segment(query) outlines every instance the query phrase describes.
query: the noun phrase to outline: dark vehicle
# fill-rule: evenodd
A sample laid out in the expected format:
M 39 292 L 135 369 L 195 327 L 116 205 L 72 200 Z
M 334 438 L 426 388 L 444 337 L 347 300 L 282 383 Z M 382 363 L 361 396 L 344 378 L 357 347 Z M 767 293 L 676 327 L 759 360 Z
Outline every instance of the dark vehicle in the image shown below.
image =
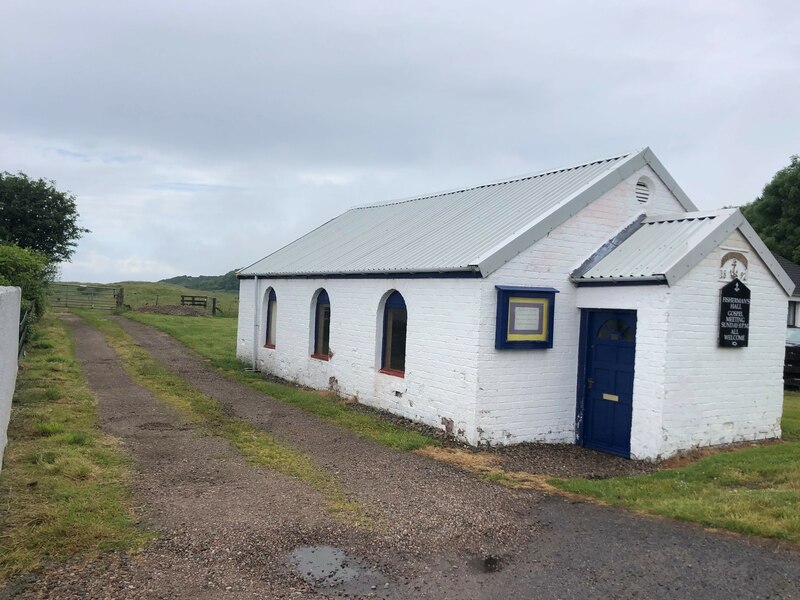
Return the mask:
M 785 387 L 800 387 L 800 328 L 787 328 L 786 339 L 784 370 L 784 383 Z

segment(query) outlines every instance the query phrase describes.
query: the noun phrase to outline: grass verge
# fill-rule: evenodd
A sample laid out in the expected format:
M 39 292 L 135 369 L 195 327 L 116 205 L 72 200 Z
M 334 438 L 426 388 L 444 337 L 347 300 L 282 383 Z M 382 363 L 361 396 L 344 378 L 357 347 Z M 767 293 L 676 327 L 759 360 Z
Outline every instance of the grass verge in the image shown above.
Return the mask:
M 363 507 L 348 498 L 335 478 L 323 468 L 317 466 L 311 457 L 281 442 L 263 430 L 243 420 L 226 416 L 219 402 L 195 389 L 183 379 L 158 364 L 146 351 L 142 350 L 122 328 L 106 314 L 88 310 L 75 310 L 85 321 L 103 333 L 112 347 L 122 359 L 126 369 L 133 378 L 151 391 L 155 396 L 178 410 L 186 420 L 199 426 L 209 434 L 220 436 L 227 440 L 249 461 L 303 481 L 321 493 L 325 497 L 327 509 L 340 520 L 367 525 L 369 520 Z
M 418 454 L 437 461 L 446 463 L 474 474 L 481 481 L 498 484 L 513 489 L 535 489 L 559 493 L 558 489 L 553 487 L 544 476 L 521 471 L 507 471 L 502 466 L 502 459 L 499 455 L 487 452 L 473 451 L 457 448 L 425 447 L 414 451 Z
M 95 402 L 75 360 L 71 338 L 61 320 L 49 315 L 39 322 L 27 356 L 20 365 L 9 430 L 9 440 L 0 477 L 0 583 L 20 574 L 33 571 L 50 561 L 81 555 L 90 556 L 105 550 L 133 550 L 139 548 L 151 535 L 135 527 L 127 484 L 130 476 L 129 461 L 119 449 L 115 440 L 100 431 L 96 418 Z
M 321 418 L 391 448 L 401 450 L 413 450 L 428 446 L 440 446 L 439 440 L 382 420 L 374 415 L 355 410 L 344 402 L 328 394 L 267 380 L 256 374 L 243 371 L 242 364 L 236 360 L 236 319 L 217 319 L 175 316 L 132 312 L 125 314 L 128 318 L 157 328 L 172 336 L 202 356 L 209 359 L 209 364 L 227 376 L 281 401 L 300 408 Z
M 785 443 L 720 453 L 701 459 L 687 467 L 664 470 L 648 475 L 597 480 L 575 479 L 548 481 L 554 486 L 566 491 L 584 495 L 628 508 L 741 533 L 800 542 L 800 394 L 786 393 L 782 425 Z

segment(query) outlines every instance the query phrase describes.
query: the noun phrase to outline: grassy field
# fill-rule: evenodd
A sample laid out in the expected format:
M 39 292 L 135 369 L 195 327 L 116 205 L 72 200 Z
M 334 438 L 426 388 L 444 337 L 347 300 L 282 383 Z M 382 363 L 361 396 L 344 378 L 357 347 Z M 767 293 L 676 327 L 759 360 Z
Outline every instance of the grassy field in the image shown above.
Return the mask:
M 663 470 L 650 475 L 596 480 L 574 479 L 549 481 L 556 487 L 631 509 L 699 523 L 707 526 L 739 532 L 800 542 L 800 393 L 786 393 L 782 426 L 785 443 L 774 444 L 720 453 L 702 459 L 684 468 Z
M 88 310 L 74 310 L 86 321 L 104 334 L 112 347 L 123 360 L 125 368 L 133 378 L 146 387 L 158 398 L 180 411 L 185 419 L 200 426 L 209 434 L 219 436 L 227 440 L 251 462 L 301 480 L 323 494 L 330 512 L 344 521 L 366 523 L 367 519 L 362 507 L 348 498 L 333 475 L 323 468 L 315 464 L 310 456 L 278 440 L 265 431 L 243 420 L 225 415 L 222 406 L 214 399 L 200 392 L 179 376 L 159 365 L 148 353 L 141 349 L 123 329 L 104 312 Z M 199 319 L 195 317 L 179 317 L 189 321 L 200 321 L 208 324 L 229 323 L 231 319 Z
M 6 449 L 0 483 L 0 583 L 16 575 L 37 569 L 51 560 L 87 555 L 110 549 L 135 549 L 142 545 L 149 535 L 134 526 L 127 484 L 130 476 L 129 463 L 114 439 L 103 434 L 98 428 L 94 400 L 75 361 L 69 335 L 63 323 L 50 315 L 39 322 L 27 356 L 20 366 L 9 432 L 10 443 Z
M 206 295 L 210 298 L 217 297 L 218 307 L 222 309 L 223 316 L 236 317 L 238 312 L 238 293 L 222 291 L 202 291 L 168 283 L 160 283 L 125 281 L 107 285 L 114 287 L 124 287 L 124 303 L 135 309 L 145 306 L 164 305 L 179 305 L 181 295 Z M 97 284 L 83 283 L 82 285 L 101 285 Z
M 235 359 L 236 321 L 229 319 L 202 319 L 144 313 L 127 313 L 128 318 L 154 326 L 171 335 L 199 354 L 209 359 L 212 366 L 231 377 L 277 399 L 307 411 L 333 423 L 392 448 L 402 450 L 412 450 L 426 446 L 439 445 L 437 440 L 384 421 L 370 414 L 356 410 L 328 394 L 266 380 L 256 374 L 243 372 L 243 365 Z

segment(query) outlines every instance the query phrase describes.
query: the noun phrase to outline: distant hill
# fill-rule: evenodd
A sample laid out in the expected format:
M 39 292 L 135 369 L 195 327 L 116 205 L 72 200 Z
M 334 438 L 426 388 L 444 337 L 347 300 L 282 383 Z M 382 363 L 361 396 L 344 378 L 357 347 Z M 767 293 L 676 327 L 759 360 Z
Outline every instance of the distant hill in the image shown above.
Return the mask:
M 159 283 L 168 283 L 182 286 L 188 288 L 206 291 L 225 291 L 238 292 L 239 288 L 239 283 L 234 270 L 223 275 L 215 276 L 189 276 L 183 275 L 161 280 Z

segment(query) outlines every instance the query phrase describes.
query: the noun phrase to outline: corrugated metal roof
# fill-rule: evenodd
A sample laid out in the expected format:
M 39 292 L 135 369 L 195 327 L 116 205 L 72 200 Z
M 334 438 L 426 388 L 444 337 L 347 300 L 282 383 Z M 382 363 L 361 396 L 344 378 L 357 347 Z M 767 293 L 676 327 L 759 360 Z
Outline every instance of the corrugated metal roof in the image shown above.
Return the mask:
M 241 271 L 239 275 L 305 275 L 477 271 L 479 259 L 498 245 L 527 229 L 591 184 L 614 172 L 631 153 L 576 166 L 473 187 L 382 204 L 354 208 Z
M 793 296 L 797 297 L 800 296 L 800 265 L 797 264 L 773 252 L 773 256 L 791 279 L 795 286 L 795 290 Z
M 687 256 L 699 251 L 711 241 L 714 248 L 735 228 L 739 220 L 734 218 L 739 215 L 737 209 L 724 209 L 719 211 L 695 212 L 645 219 L 638 228 L 606 255 L 601 257 L 583 273 L 573 278 L 579 282 L 606 280 L 646 280 L 659 279 L 670 282 L 670 273 L 683 262 L 695 264 L 695 261 L 687 261 Z

